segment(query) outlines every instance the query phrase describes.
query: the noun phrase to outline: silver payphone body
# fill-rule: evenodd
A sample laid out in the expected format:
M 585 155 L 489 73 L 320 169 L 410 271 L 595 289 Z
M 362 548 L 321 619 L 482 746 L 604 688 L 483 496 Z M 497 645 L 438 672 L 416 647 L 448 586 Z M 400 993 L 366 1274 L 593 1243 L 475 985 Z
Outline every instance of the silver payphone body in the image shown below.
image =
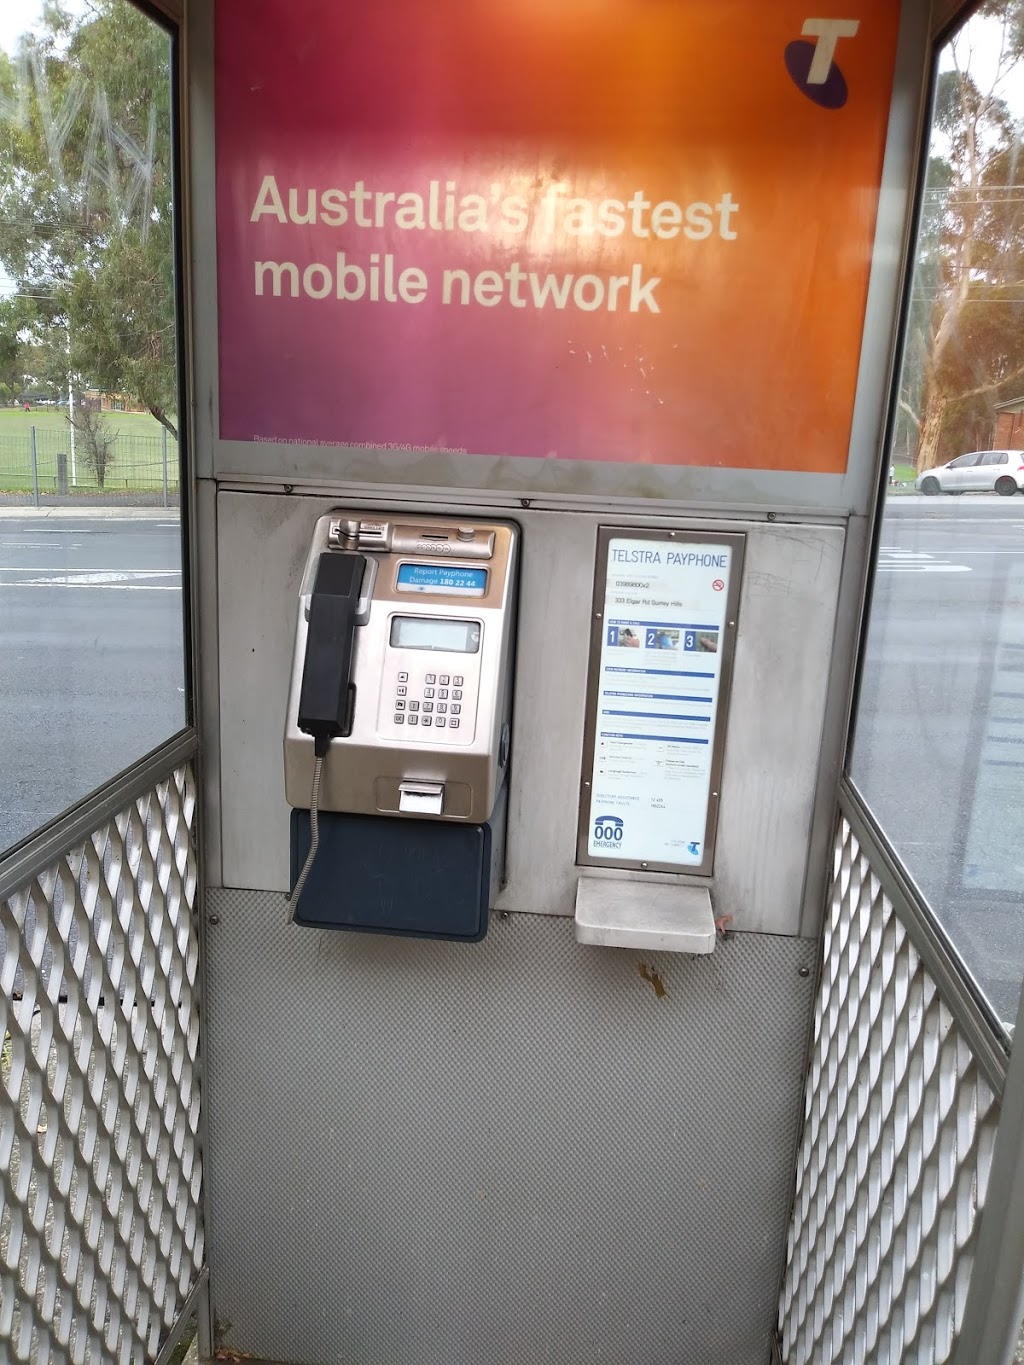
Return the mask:
M 505 780 L 509 762 L 513 656 L 519 531 L 510 523 L 345 514 L 322 516 L 316 524 L 302 578 L 284 742 L 286 798 L 291 806 L 294 920 L 329 927 L 473 939 L 481 937 L 503 862 Z M 305 879 L 301 866 L 312 842 L 315 854 Z M 432 866 L 440 882 L 429 886 Z

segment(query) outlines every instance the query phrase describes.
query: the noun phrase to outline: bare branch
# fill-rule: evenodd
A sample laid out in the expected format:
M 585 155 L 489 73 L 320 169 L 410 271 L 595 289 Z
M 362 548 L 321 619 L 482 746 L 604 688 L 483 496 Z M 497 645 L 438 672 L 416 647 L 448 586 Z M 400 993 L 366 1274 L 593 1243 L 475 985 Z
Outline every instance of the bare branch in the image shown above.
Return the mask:
M 1014 371 L 967 391 L 956 395 L 956 402 L 990 393 L 999 388 L 1004 384 L 1008 383 L 1024 376 L 1024 363 Z
M 921 419 L 910 406 L 908 402 L 901 397 L 898 405 L 901 411 L 903 411 L 913 424 L 916 430 L 920 432 L 921 426 Z

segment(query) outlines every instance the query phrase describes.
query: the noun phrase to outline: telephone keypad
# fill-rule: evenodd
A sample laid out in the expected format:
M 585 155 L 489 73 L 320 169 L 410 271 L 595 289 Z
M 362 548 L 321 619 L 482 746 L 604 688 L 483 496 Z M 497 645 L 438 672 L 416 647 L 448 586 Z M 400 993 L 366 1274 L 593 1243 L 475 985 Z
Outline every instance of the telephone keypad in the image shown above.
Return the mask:
M 404 725 L 442 728 L 457 730 L 461 728 L 461 719 L 464 676 L 445 674 L 411 674 L 402 672 L 395 675 L 398 680 L 394 686 L 392 719 L 395 724 Z

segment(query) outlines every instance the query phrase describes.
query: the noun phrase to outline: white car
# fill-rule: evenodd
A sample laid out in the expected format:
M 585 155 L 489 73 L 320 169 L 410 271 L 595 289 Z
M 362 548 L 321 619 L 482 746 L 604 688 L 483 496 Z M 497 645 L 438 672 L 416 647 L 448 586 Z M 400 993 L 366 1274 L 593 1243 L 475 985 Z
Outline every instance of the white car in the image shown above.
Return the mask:
M 990 450 L 964 454 L 942 465 L 926 471 L 916 478 L 915 487 L 926 495 L 945 493 L 958 494 L 968 491 L 994 491 L 1005 496 L 1011 496 L 1019 491 L 1024 491 L 1024 450 Z

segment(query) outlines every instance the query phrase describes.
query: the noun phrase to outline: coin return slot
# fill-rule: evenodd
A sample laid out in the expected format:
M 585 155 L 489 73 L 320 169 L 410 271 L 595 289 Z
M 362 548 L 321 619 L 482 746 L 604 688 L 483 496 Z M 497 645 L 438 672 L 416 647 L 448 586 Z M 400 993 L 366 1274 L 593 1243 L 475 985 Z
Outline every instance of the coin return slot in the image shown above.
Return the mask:
M 434 816 L 440 816 L 443 810 L 444 784 L 440 783 L 403 781 L 400 785 L 399 810 L 404 813 Z

